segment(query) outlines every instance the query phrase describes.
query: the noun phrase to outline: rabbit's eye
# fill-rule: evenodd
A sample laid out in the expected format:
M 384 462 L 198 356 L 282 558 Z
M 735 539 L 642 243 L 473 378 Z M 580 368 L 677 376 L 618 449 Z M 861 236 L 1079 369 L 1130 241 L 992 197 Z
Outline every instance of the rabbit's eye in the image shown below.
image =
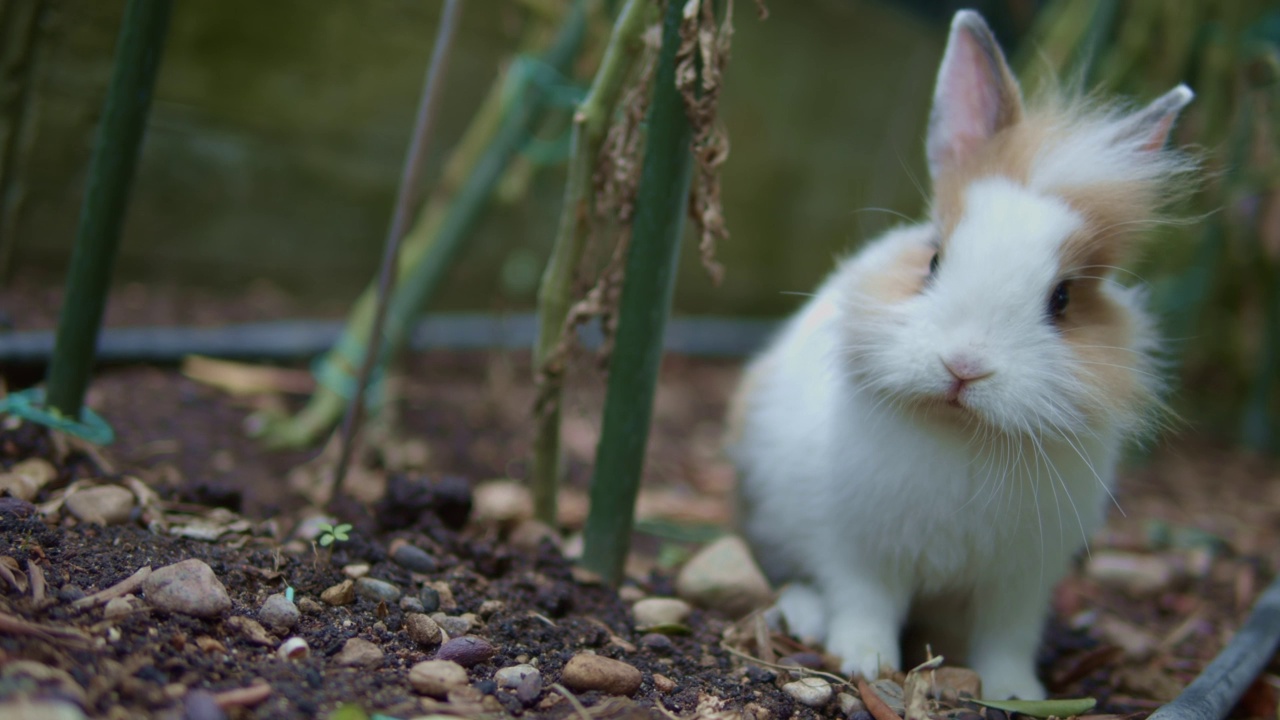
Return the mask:
M 932 257 L 929 264 L 929 275 L 931 276 L 936 275 L 938 269 L 940 258 L 940 253 L 935 252 Z
M 1061 318 L 1070 300 L 1069 287 L 1069 280 L 1064 280 L 1058 284 L 1050 296 L 1048 302 L 1048 314 L 1055 320 Z

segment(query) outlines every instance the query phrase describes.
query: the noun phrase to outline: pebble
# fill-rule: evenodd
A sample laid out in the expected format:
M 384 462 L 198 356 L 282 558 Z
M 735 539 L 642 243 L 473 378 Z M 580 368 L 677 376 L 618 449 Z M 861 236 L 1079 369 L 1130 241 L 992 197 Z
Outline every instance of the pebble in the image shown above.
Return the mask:
M 326 603 L 333 606 L 340 606 L 350 604 L 355 599 L 355 583 L 351 580 L 344 580 L 344 581 L 321 592 L 321 600 Z
M 406 630 L 409 637 L 421 646 L 433 647 L 441 643 L 442 635 L 440 626 L 427 615 L 419 613 L 408 613 L 405 619 Z
M 275 632 L 282 634 L 292 629 L 300 619 L 300 609 L 282 593 L 269 595 L 259 610 L 258 616 L 262 623 Z
M 259 622 L 250 618 L 241 616 L 233 616 L 226 621 L 227 626 L 234 630 L 248 641 L 254 644 L 266 647 L 272 647 L 276 646 L 276 641 Z
M 633 607 L 636 629 L 642 629 L 666 625 L 679 625 L 684 623 L 691 611 L 691 606 L 684 601 L 676 598 L 653 597 L 637 601 Z
M 436 612 L 440 609 L 441 601 L 440 593 L 435 588 L 425 584 L 420 591 L 418 598 L 422 605 L 422 612 L 428 613 L 432 613 Z
M 65 584 L 58 589 L 58 599 L 63 602 L 73 602 L 86 596 L 85 591 L 78 586 L 73 584 Z
M 452 661 L 463 667 L 468 668 L 486 661 L 493 657 L 496 653 L 495 648 L 485 639 L 475 636 L 464 636 L 460 637 L 454 637 L 443 644 L 437 652 L 436 659 Z
M 653 678 L 655 689 L 663 693 L 669 693 L 676 689 L 677 685 L 675 681 L 662 674 L 654 673 Z
M 228 717 L 225 711 L 220 707 L 214 694 L 208 691 L 196 689 L 186 693 L 183 699 L 183 720 L 224 720 Z
M 505 609 L 505 604 L 502 600 L 490 599 L 482 602 L 476 613 L 480 618 L 488 619 L 495 614 Z
M 425 613 L 425 607 L 419 598 L 408 595 L 401 597 L 399 603 L 399 607 L 404 611 L 408 613 Z
M 829 682 L 821 678 L 815 677 L 807 677 L 799 680 L 787 683 L 781 687 L 783 691 L 798 702 L 811 708 L 820 708 L 826 705 L 833 698 L 833 690 Z
M 47 699 L 34 700 L 23 697 L 0 702 L 0 719 L 5 720 L 85 720 L 86 716 L 76 705 L 62 701 Z
M 376 644 L 360 638 L 350 638 L 344 644 L 341 651 L 335 657 L 335 661 L 339 666 L 362 668 L 372 668 L 382 663 L 384 653 Z
M 307 614 L 316 614 L 323 611 L 323 605 L 310 597 L 300 597 L 297 602 L 297 606 L 300 611 Z
M 840 708 L 842 715 L 847 718 L 851 717 L 854 713 L 867 710 L 865 705 L 861 699 L 849 693 L 839 693 L 837 696 L 837 702 Z
M 686 563 L 677 576 L 675 589 L 680 597 L 696 605 L 720 611 L 734 618 L 742 617 L 753 610 L 768 604 L 772 595 L 769 585 L 755 563 L 745 542 L 737 536 L 726 536 L 705 547 Z
M 537 701 L 542 691 L 543 683 L 540 671 L 531 665 L 522 664 L 503 668 L 497 671 L 494 676 L 499 688 L 513 691 L 522 704 L 529 705 Z
M 71 514 L 82 522 L 98 524 L 106 526 L 120 524 L 128 521 L 135 505 L 135 495 L 126 488 L 111 485 L 83 489 L 66 497 L 65 506 Z
M 217 617 L 231 609 L 231 601 L 225 588 L 208 565 L 199 559 L 191 559 L 154 570 L 143 582 L 142 589 L 148 603 L 162 610 L 199 617 Z
M 418 547 L 402 540 L 396 540 L 391 543 L 391 557 L 394 562 L 410 571 L 425 574 L 434 573 L 438 568 L 438 563 L 430 554 Z
M 316 540 L 324 531 L 323 526 L 327 525 L 332 527 L 338 525 L 338 519 L 323 515 L 314 515 L 303 520 L 298 524 L 293 533 L 294 537 L 306 541 Z
M 560 536 L 551 526 L 535 519 L 527 519 L 517 523 L 509 533 L 508 542 L 516 549 L 531 553 L 537 551 L 543 541 L 550 541 L 554 547 L 560 547 Z
M 352 579 L 357 580 L 368 575 L 371 570 L 371 566 L 366 563 L 348 564 L 342 568 L 343 574 Z
M 1174 568 L 1166 558 L 1160 556 L 1111 551 L 1101 551 L 1092 554 L 1085 567 L 1086 576 L 1102 584 L 1136 593 L 1152 593 L 1167 588 L 1175 578 Z
M 675 646 L 671 638 L 666 635 L 659 633 L 647 633 L 640 638 L 640 645 L 644 648 L 656 653 L 665 655 L 675 652 Z
M 362 577 L 356 581 L 356 594 L 376 601 L 381 601 L 392 604 L 398 601 L 402 594 L 401 589 L 393 583 L 366 577 Z
M 468 687 L 468 672 L 458 663 L 446 660 L 430 660 L 417 663 L 409 671 L 409 682 L 416 692 L 440 699 L 445 699 L 451 690 Z
M 0 474 L 0 490 L 7 490 L 10 495 L 29 502 L 35 499 L 41 488 L 55 478 L 57 474 L 56 468 L 48 461 L 41 458 L 32 458 L 16 464 L 7 472 Z
M 565 686 L 574 691 L 585 692 L 596 690 L 612 695 L 630 696 L 638 690 L 642 682 L 642 676 L 639 670 L 625 662 L 587 653 L 580 653 L 573 656 L 563 668 L 561 680 Z
M 473 503 L 472 514 L 473 520 L 483 523 L 512 524 L 533 517 L 533 500 L 529 489 L 522 483 L 511 480 L 494 480 L 478 484 L 473 491 Z
M 310 649 L 308 644 L 304 638 L 295 636 L 287 639 L 281 644 L 277 651 L 278 656 L 282 659 L 287 660 L 298 660 L 306 658 L 310 653 Z
M 472 621 L 465 617 L 455 616 L 441 616 L 438 612 L 435 620 L 444 631 L 448 633 L 451 637 L 459 637 L 467 634 L 472 629 L 473 625 Z
M 107 602 L 104 608 L 104 618 L 108 620 L 114 620 L 126 617 L 141 609 L 141 601 L 136 597 L 130 594 L 122 597 L 112 599 Z

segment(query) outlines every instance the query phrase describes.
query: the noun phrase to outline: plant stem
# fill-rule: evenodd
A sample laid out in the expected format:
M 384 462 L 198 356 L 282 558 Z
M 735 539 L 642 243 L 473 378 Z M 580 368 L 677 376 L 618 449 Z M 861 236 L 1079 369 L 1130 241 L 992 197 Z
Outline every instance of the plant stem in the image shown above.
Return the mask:
M 691 141 L 693 133 L 675 77 L 684 2 L 668 1 L 663 19 L 662 42 L 655 79 L 654 97 L 648 120 L 649 131 L 636 204 L 636 211 L 619 311 L 619 326 L 609 374 L 602 431 L 591 488 L 591 507 L 586 526 L 583 565 L 616 586 L 621 577 L 628 548 L 652 410 L 653 395 L 662 354 L 662 338 L 672 299 L 675 273 L 692 177 Z
M 592 175 L 605 133 L 640 46 L 649 0 L 629 0 L 617 20 L 590 90 L 573 117 L 572 147 L 564 200 L 554 247 L 543 275 L 539 291 L 539 328 L 534 354 L 534 374 L 539 383 L 537 426 L 531 477 L 537 518 L 551 526 L 556 522 L 560 447 L 561 395 L 563 375 L 563 357 L 549 365 L 560 345 L 572 299 L 572 285 L 585 243 L 592 206 Z
M 418 199 L 423 167 L 432 135 L 440 91 L 456 31 L 462 0 L 446 0 L 442 13 L 415 121 L 413 137 L 406 156 L 391 224 L 386 239 L 378 280 L 378 299 L 355 388 L 342 425 L 340 448 L 333 483 L 335 498 L 341 490 L 358 424 L 367 384 L 380 349 L 387 308 L 396 273 L 396 267 L 402 239 L 408 227 L 412 210 Z
M 109 89 L 89 171 L 89 179 L 81 211 L 80 222 L 67 281 L 67 291 L 60 317 L 55 351 L 48 376 L 48 405 L 66 416 L 78 419 L 95 357 L 95 349 L 131 186 L 162 53 L 171 7 L 171 0 L 129 0 L 124 13 Z

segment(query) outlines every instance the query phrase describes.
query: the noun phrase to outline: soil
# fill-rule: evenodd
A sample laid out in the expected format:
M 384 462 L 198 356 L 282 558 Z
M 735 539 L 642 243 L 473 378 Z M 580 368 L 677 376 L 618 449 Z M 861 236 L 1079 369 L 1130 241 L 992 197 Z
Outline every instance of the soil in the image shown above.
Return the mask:
M 240 398 L 185 376 L 177 368 L 129 367 L 106 369 L 95 380 L 90 401 L 118 431 L 117 443 L 97 453 L 10 420 L 0 432 L 0 467 L 38 456 L 54 461 L 59 475 L 30 503 L 0 497 L 0 556 L 26 585 L 0 581 L 0 700 L 20 694 L 71 699 L 93 718 L 201 717 L 200 689 L 218 693 L 265 684 L 270 690 L 255 702 L 222 695 L 220 712 L 244 718 L 325 718 L 346 703 L 402 719 L 434 713 L 500 717 L 842 717 L 837 702 L 815 710 L 795 702 L 780 686 L 809 672 L 774 668 L 747 658 L 760 648 L 736 642 L 742 626 L 713 611 L 694 610 L 685 633 L 658 642 L 636 630 L 628 601 L 575 569 L 564 556 L 580 529 L 604 382 L 590 371 L 568 396 L 565 431 L 569 470 L 561 517 L 565 538 L 534 544 L 511 535 L 511 525 L 468 519 L 471 487 L 496 477 L 522 478 L 531 433 L 529 366 L 523 354 L 435 354 L 412 357 L 397 391 L 397 432 L 384 441 L 411 449 L 395 462 L 371 450 L 362 454 L 351 537 L 327 552 L 291 536 L 317 508 L 303 492 L 306 471 L 326 459 L 315 450 L 270 451 L 245 435 L 250 416 L 265 408 L 297 409 L 302 397 L 284 392 Z M 1126 475 L 1109 530 L 1091 544 L 1091 556 L 1140 560 L 1161 579 L 1147 586 L 1098 577 L 1088 570 L 1089 558 L 1060 588 L 1042 652 L 1041 673 L 1056 697 L 1095 696 L 1094 714 L 1144 716 L 1181 690 L 1228 641 L 1280 563 L 1280 485 L 1274 463 L 1230 452 L 1190 437 L 1176 437 L 1155 450 L 1149 463 Z M 737 363 L 670 357 L 664 364 L 646 465 L 636 551 L 622 592 L 628 597 L 673 593 L 672 566 L 697 546 L 687 531 L 727 526 L 732 474 L 717 453 L 720 418 L 738 371 Z M 412 691 L 407 669 L 437 652 L 409 639 L 401 605 L 362 597 L 339 607 L 318 601 L 323 591 L 362 571 L 417 596 L 426 582 L 447 584 L 457 606 L 440 608 L 452 616 L 485 614 L 471 632 L 492 644 L 495 655 L 469 669 L 470 690 L 438 702 Z M 137 604 L 130 613 L 107 620 L 103 607 L 76 608 L 74 599 L 112 587 L 145 566 L 157 568 L 192 558 L 206 561 L 231 596 L 231 610 L 208 620 Z M 104 527 L 77 521 L 55 502 L 92 481 L 127 485 L 131 476 L 158 493 L 121 524 Z M 282 661 L 274 650 L 237 628 L 232 617 L 256 618 L 266 596 L 288 588 L 310 608 L 290 634 L 307 640 L 310 656 Z M 565 661 L 584 650 L 621 660 L 642 671 L 642 686 L 631 698 L 554 690 Z M 524 660 L 538 663 L 546 688 L 528 704 L 492 682 L 495 670 Z M 372 641 L 385 654 L 376 669 L 341 668 L 335 660 L 348 638 Z M 1235 717 L 1275 717 L 1276 674 L 1256 682 Z M 392 541 L 408 541 L 436 558 L 436 571 L 416 575 L 389 559 Z M 209 542 L 171 533 L 192 517 L 220 527 L 221 536 Z M 952 715 L 1007 720 L 1002 712 L 954 701 Z M 780 636 L 770 639 L 778 654 L 807 650 Z M 36 574 L 44 576 L 43 600 L 34 589 Z M 43 680 L 21 659 L 42 664 Z

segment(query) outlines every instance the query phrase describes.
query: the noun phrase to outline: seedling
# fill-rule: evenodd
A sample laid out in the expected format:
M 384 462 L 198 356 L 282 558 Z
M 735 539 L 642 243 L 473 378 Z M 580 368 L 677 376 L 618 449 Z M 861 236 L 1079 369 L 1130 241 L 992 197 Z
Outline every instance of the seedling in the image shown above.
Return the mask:
M 336 526 L 325 524 L 319 525 L 321 532 L 318 541 L 321 547 L 328 547 L 336 542 L 346 542 L 349 538 L 349 533 L 354 527 L 350 524 L 344 523 Z

